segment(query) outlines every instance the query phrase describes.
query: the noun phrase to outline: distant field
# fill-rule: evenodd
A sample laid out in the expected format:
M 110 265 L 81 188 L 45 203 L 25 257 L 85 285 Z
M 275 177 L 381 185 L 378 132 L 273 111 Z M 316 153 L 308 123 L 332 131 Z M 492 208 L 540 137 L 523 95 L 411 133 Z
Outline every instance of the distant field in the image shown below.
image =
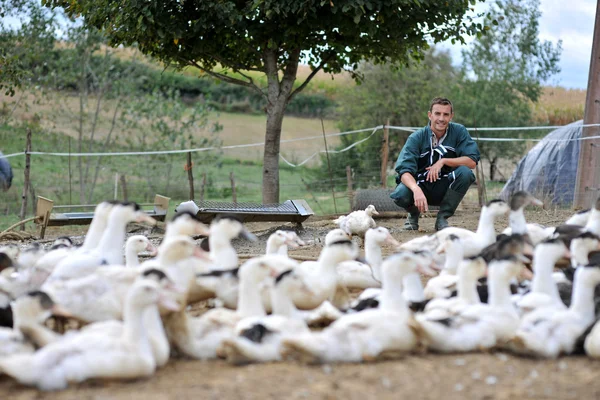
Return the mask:
M 45 128 L 53 132 L 65 134 L 73 138 L 78 137 L 78 125 L 77 112 L 79 105 L 78 97 L 55 93 L 48 99 L 44 99 L 39 96 L 29 95 L 21 102 L 26 103 L 30 106 L 16 108 L 13 117 L 18 120 L 37 121 Z M 288 116 L 284 119 L 282 133 L 282 140 L 298 139 L 308 137 L 316 137 L 311 140 L 282 143 L 282 155 L 288 159 L 302 160 L 315 152 L 324 148 L 323 129 L 320 120 Z M 258 143 L 264 142 L 266 127 L 266 116 L 258 115 L 223 113 L 211 113 L 210 122 L 217 122 L 224 127 L 219 134 L 224 146 Z M 100 118 L 97 125 L 96 140 L 104 139 L 110 130 L 116 100 L 108 100 L 103 105 Z M 245 160 L 262 160 L 262 146 L 257 146 L 235 150 L 226 150 L 225 156 Z M 113 133 L 113 137 L 118 137 L 120 142 L 124 144 L 127 139 L 131 139 L 134 133 L 117 125 Z M 0 94 L 0 104 L 4 104 L 4 109 L 11 108 L 21 95 L 17 93 L 13 98 Z M 334 120 L 324 120 L 325 133 L 339 133 Z M 334 146 L 339 140 L 335 138 L 330 138 L 327 143 Z M 206 135 L 206 131 L 198 131 L 193 134 L 198 137 Z M 88 121 L 84 130 L 87 134 L 90 122 Z M 94 107 L 95 103 L 87 106 Z

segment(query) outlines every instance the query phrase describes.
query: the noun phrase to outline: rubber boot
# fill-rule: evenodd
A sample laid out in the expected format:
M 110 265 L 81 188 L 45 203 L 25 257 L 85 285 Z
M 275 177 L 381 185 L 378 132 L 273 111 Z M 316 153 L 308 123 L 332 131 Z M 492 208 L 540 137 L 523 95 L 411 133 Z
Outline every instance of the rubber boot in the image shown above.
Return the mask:
M 413 205 L 405 209 L 408 213 L 408 217 L 403 226 L 402 231 L 415 231 L 419 229 L 418 222 L 420 214 L 419 210 L 418 209 L 415 205 Z
M 446 218 L 453 216 L 455 211 L 463 198 L 465 194 L 459 193 L 449 188 L 444 196 L 440 205 L 435 224 L 435 230 L 438 231 L 449 226 Z

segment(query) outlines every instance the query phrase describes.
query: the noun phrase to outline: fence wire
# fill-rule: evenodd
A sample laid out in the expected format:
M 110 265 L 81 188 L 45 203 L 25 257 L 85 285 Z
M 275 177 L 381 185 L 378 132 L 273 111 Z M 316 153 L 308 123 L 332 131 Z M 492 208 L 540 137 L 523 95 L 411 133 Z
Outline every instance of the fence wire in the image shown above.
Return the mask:
M 114 156 L 55 156 L 47 154 L 31 154 L 31 189 L 28 194 L 27 217 L 35 214 L 35 195 L 52 199 L 56 205 L 96 204 L 105 199 L 125 199 L 142 203 L 152 202 L 156 193 L 171 198 L 169 212 L 171 216 L 176 205 L 193 197 L 197 201 L 216 201 L 262 203 L 262 168 L 263 146 L 257 145 L 245 147 L 228 147 L 192 153 L 192 165 L 188 165 L 188 154 L 184 152 L 165 154 L 138 154 Z M 411 131 L 407 129 L 389 130 L 388 162 L 382 170 L 383 129 L 371 128 L 344 134 L 314 136 L 303 140 L 281 141 L 280 200 L 305 199 L 318 216 L 347 212 L 356 206 L 356 195 L 361 190 L 379 188 L 383 190 L 373 198 L 373 202 L 384 208 L 390 203 L 385 199 L 395 184 L 394 164 L 406 139 Z M 484 186 L 489 200 L 498 197 L 506 179 L 511 175 L 517 163 L 546 131 L 525 143 L 508 157 L 498 157 L 491 168 L 490 159 L 482 158 L 480 166 L 483 178 L 478 184 Z M 14 220 L 20 212 L 24 179 L 25 157 L 22 153 L 9 158 L 15 176 L 11 190 L 0 193 L 0 213 Z M 465 197 L 464 204 L 475 206 L 479 204 L 478 193 L 475 186 Z M 550 194 L 546 189 L 534 194 L 542 198 L 548 198 Z M 571 179 L 553 185 L 573 186 Z M 330 156 L 326 157 L 325 140 Z M 58 147 L 55 152 L 65 152 Z M 562 208 L 572 204 L 561 204 Z M 120 149 L 109 149 L 116 152 Z

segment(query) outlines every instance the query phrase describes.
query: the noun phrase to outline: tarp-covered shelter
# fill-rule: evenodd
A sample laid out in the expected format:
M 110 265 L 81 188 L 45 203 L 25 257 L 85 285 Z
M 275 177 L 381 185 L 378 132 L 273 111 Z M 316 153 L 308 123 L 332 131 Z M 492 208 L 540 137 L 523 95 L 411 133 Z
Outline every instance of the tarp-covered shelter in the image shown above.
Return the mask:
M 515 191 L 526 190 L 541 199 L 548 200 L 555 204 L 569 205 L 573 203 L 576 180 L 580 143 L 583 121 L 580 120 L 555 130 L 550 133 L 527 153 L 519 162 L 515 170 L 500 193 L 500 198 L 507 200 Z

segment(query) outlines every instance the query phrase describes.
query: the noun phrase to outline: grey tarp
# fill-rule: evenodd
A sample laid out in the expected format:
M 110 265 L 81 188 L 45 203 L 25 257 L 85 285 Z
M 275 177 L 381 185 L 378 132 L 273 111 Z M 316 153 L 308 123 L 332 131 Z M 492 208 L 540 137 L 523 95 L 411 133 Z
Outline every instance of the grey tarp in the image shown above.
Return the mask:
M 9 189 L 12 183 L 13 175 L 10 163 L 9 163 L 7 158 L 3 157 L 2 151 L 0 154 L 0 188 L 5 191 Z
M 573 202 L 580 145 L 579 139 L 582 134 L 582 120 L 580 120 L 555 130 L 550 133 L 536 145 L 521 159 L 513 173 L 501 191 L 500 198 L 507 200 L 515 191 L 526 190 L 541 199 L 548 200 L 557 205 L 569 205 Z

